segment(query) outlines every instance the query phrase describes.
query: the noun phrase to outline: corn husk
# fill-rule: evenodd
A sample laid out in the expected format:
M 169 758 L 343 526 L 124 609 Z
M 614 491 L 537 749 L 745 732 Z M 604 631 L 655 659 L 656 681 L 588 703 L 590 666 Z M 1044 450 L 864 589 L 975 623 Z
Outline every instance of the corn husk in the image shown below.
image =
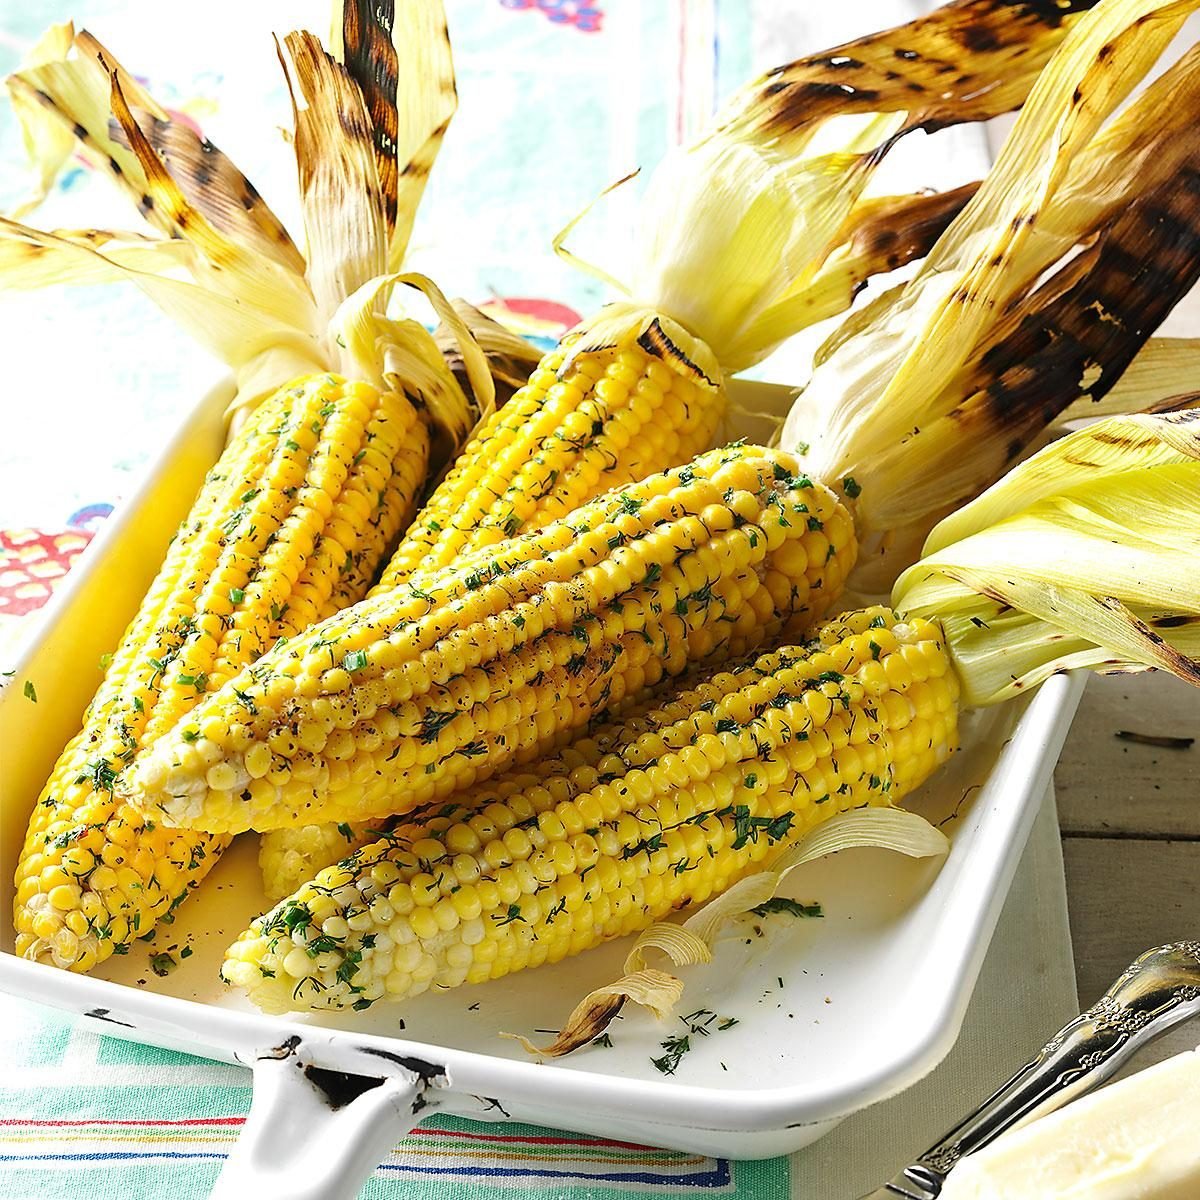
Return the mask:
M 343 64 L 360 89 L 371 122 L 372 139 L 388 235 L 386 271 L 398 272 L 406 252 L 415 216 L 432 167 L 458 103 L 450 40 L 441 3 L 413 3 L 385 6 L 358 0 L 334 0 L 329 45 L 332 56 Z
M 1099 397 L 1089 393 L 1075 400 L 1060 416 L 1061 423 L 1139 412 L 1169 411 L 1200 404 L 1200 339 L 1163 337 L 1150 339 L 1106 395 Z
M 943 858 L 951 848 L 948 839 L 924 818 L 907 810 L 869 807 L 836 815 L 813 829 L 761 871 L 746 876 L 680 924 L 656 922 L 640 934 L 625 961 L 622 977 L 589 993 L 574 1009 L 554 1042 L 539 1048 L 523 1037 L 516 1038 L 529 1053 L 555 1058 L 577 1049 L 601 1035 L 629 999 L 651 1011 L 661 1020 L 671 1015 L 683 995 L 684 982 L 672 974 L 647 966 L 646 955 L 653 950 L 665 954 L 677 968 L 710 962 L 721 930 L 729 923 L 774 897 L 793 872 L 807 863 L 843 850 L 867 847 L 884 849 L 916 858 Z
M 1166 670 L 1200 685 L 1200 410 L 1167 414 L 1123 416 L 1098 422 L 1049 445 L 932 531 L 923 559 L 903 574 L 895 586 L 893 604 L 904 613 L 940 618 L 968 705 L 991 704 L 1026 692 L 1056 672 L 1085 668 L 1112 671 Z
M 542 356 L 542 352 L 528 340 L 514 333 L 482 311 L 462 299 L 453 299 L 451 306 L 487 359 L 495 391 L 493 409 L 500 407 L 526 382 Z M 493 410 L 484 410 L 473 391 L 467 362 L 460 348 L 460 334 L 444 321 L 434 330 L 434 340 L 458 382 L 480 413 L 482 420 Z
M 903 555 L 888 551 L 917 544 L 937 518 L 994 479 L 1075 399 L 1101 399 L 1200 271 L 1200 198 L 1188 181 L 1200 161 L 1200 51 L 1191 51 L 1104 130 L 1102 124 L 1151 66 L 1196 3 L 1114 0 L 1079 21 L 1036 84 L 986 181 L 932 249 L 914 278 L 851 315 L 818 352 L 813 377 L 790 414 L 781 438 L 785 446 L 802 449 L 809 473 L 845 484 L 865 548 L 852 585 L 869 593 L 889 584 Z
M 629 325 L 672 322 L 687 335 L 670 339 L 694 363 L 700 343 L 725 375 L 755 364 L 796 330 L 846 310 L 869 272 L 892 268 L 923 254 L 970 191 L 941 200 L 918 196 L 864 202 L 863 192 L 875 169 L 898 140 L 910 132 L 995 116 L 1021 104 L 1044 62 L 1088 4 L 1070 3 L 1053 10 L 1013 13 L 980 0 L 958 0 L 921 19 L 770 71 L 733 97 L 699 140 L 668 155 L 653 173 L 637 206 L 637 231 L 629 265 L 621 272 L 591 266 L 565 247 L 579 217 L 554 242 L 557 250 L 625 295 L 621 309 L 603 316 L 604 335 L 587 330 L 590 346 L 621 343 L 618 315 Z M 888 229 L 891 247 L 870 235 Z
M 478 416 L 421 324 L 385 310 L 394 280 L 371 291 L 366 285 L 402 257 L 430 164 L 455 107 L 453 75 L 440 5 L 406 6 L 393 27 L 384 8 L 335 4 L 339 46 L 353 52 L 347 64 L 327 54 L 312 33 L 290 33 L 280 51 L 296 115 L 295 147 L 307 241 L 304 255 L 243 173 L 219 149 L 170 116 L 96 38 L 67 26 L 54 27 L 39 41 L 25 67 L 6 81 L 38 179 L 30 211 L 73 150 L 111 177 L 136 205 L 151 232 L 43 231 L 11 219 L 0 222 L 0 282 L 17 289 L 69 282 L 132 282 L 236 371 L 238 390 L 227 415 L 232 427 L 265 395 L 296 375 L 328 369 L 368 379 L 380 376 L 418 399 L 441 443 L 458 445 Z M 451 320 L 480 407 L 492 405 L 492 388 L 483 357 L 463 322 Z M 432 283 L 419 284 L 436 309 L 453 311 Z M 370 328 L 370 337 L 345 338 L 346 326 Z M 368 70 L 370 53 L 388 69 Z M 354 313 L 351 297 L 370 311 Z

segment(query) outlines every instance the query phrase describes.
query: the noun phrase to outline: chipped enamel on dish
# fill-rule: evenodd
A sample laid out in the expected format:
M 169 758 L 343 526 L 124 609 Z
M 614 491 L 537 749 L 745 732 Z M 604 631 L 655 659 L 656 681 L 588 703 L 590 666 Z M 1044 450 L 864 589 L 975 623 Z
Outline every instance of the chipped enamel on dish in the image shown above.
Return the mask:
M 946 828 L 954 847 L 942 868 L 869 849 L 846 852 L 798 871 L 789 895 L 822 903 L 824 919 L 769 918 L 731 930 L 708 967 L 688 969 L 682 1013 L 706 1008 L 739 1023 L 692 1042 L 674 1075 L 663 1076 L 650 1062 L 666 1036 L 686 1032 L 678 1020 L 661 1025 L 639 1009 L 613 1024 L 611 1048 L 591 1047 L 559 1061 L 538 1062 L 498 1033 L 555 1030 L 584 992 L 619 975 L 627 941 L 510 978 L 370 1010 L 279 1018 L 263 1016 L 216 978 L 225 947 L 265 906 L 252 835 L 240 837 L 170 926 L 85 977 L 15 958 L 11 925 L 12 879 L 30 807 L 100 678 L 99 656 L 112 649 L 152 578 L 169 539 L 222 445 L 221 414 L 231 390 L 222 386 L 202 399 L 135 495 L 108 521 L 41 617 L 32 642 L 0 696 L 0 739 L 4 762 L 0 817 L 3 931 L 0 937 L 0 988 L 102 1022 L 106 1034 L 255 1067 L 255 1107 L 216 1194 L 231 1195 L 283 1168 L 282 1144 L 314 1146 L 271 1184 L 291 1196 L 350 1197 L 392 1143 L 432 1108 L 487 1120 L 520 1120 L 704 1154 L 743 1158 L 779 1155 L 811 1143 L 849 1114 L 912 1085 L 936 1066 L 953 1044 L 997 918 L 1082 690 L 1083 678 L 1053 677 L 1032 700 L 966 718 L 961 752 L 910 804 Z M 151 971 L 153 954 L 192 949 L 165 977 Z M 761 410 L 768 393 L 781 405 L 791 393 L 758 384 L 746 406 Z M 36 685 L 36 705 L 22 693 L 27 679 Z

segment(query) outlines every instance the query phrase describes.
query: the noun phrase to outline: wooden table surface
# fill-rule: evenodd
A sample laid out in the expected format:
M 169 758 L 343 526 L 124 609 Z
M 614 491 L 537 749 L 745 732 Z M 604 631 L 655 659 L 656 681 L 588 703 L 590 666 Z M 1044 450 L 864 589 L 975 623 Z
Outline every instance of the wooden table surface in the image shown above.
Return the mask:
M 1093 677 L 1089 682 L 1055 774 L 1080 1004 L 1093 1003 L 1125 966 L 1146 948 L 1182 938 L 1200 938 L 1200 691 L 1171 678 L 1155 675 Z M 1137 1061 L 1139 1065 L 1200 1044 L 1200 1030 L 1194 1022 L 1175 1030 Z M 1188 749 L 1163 749 L 1125 741 L 1116 736 L 1119 730 L 1196 739 Z

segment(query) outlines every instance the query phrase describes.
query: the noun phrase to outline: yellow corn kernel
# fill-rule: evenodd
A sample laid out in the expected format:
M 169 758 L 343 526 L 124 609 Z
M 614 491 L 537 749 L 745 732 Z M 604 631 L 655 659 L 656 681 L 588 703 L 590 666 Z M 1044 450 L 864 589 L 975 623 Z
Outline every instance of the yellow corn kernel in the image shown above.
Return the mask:
M 832 814 L 865 805 L 892 805 L 926 779 L 953 749 L 957 738 L 956 681 L 938 625 L 919 619 L 900 624 L 887 608 L 846 614 L 826 626 L 812 643 L 784 648 L 699 680 L 661 703 L 651 703 L 531 770 L 521 768 L 459 795 L 453 803 L 397 826 L 386 838 L 327 870 L 252 925 L 229 950 L 222 975 L 265 1010 L 364 1007 L 378 997 L 400 1001 L 419 993 L 430 978 L 444 987 L 495 979 L 526 966 L 555 961 L 644 927 L 681 907 L 705 900 L 764 864 Z M 487 812 L 490 834 L 473 852 L 477 877 L 464 912 L 453 893 L 457 871 L 438 873 L 436 906 L 414 910 L 387 926 L 388 938 L 409 945 L 420 970 L 397 974 L 380 950 L 381 923 L 352 924 L 314 988 L 286 970 L 294 948 L 287 931 L 302 930 L 309 946 L 318 933 L 310 921 L 312 904 L 331 896 L 346 910 L 375 912 L 380 868 L 388 864 L 408 883 L 430 879 L 421 866 L 464 843 L 463 826 Z M 891 658 L 917 653 L 933 677 L 919 682 L 909 671 L 895 690 L 872 694 L 859 678 Z M 618 800 L 618 809 L 585 833 L 570 835 L 566 809 L 590 823 L 604 810 L 599 791 Z M 829 692 L 837 702 L 814 717 L 800 698 Z M 693 782 L 685 768 L 702 745 L 708 778 Z M 534 857 L 510 866 L 511 851 L 527 842 Z M 472 927 L 435 919 L 443 904 Z M 906 716 L 898 737 L 891 728 L 890 713 Z M 894 635 L 874 642 L 876 628 Z M 850 742 L 854 727 L 867 735 Z
M 713 664 L 811 624 L 832 598 L 830 561 L 807 565 L 780 595 L 768 594 L 762 579 L 775 568 L 766 530 L 780 529 L 779 547 L 810 536 L 809 524 L 838 510 L 834 493 L 795 474 L 795 459 L 783 452 L 736 446 L 702 455 L 691 463 L 609 494 L 545 529 L 465 556 L 462 562 L 358 604 L 270 652 L 200 706 L 191 721 L 207 732 L 190 742 L 186 728 L 161 739 L 128 775 L 128 792 L 141 809 L 159 819 L 216 832 L 274 828 L 319 820 L 366 821 L 411 809 L 457 792 L 514 762 L 554 748 L 615 701 L 635 701 L 659 680 L 697 663 Z M 755 497 L 756 518 L 731 517 L 724 532 L 713 533 L 699 515 L 726 504 L 730 486 Z M 274 747 L 273 770 L 254 788 L 236 730 Z M 301 683 L 334 660 L 349 675 L 349 689 L 311 697 Z M 396 717 L 397 738 L 383 741 L 375 722 L 381 705 Z M 490 717 L 499 702 L 519 709 L 524 718 L 496 727 Z M 292 753 L 278 734 L 286 727 L 308 751 Z M 621 587 L 603 564 L 625 567 L 628 584 Z M 335 735 L 327 731 L 343 710 L 354 715 Z M 837 551 L 848 567 L 856 551 L 852 541 Z M 654 786 L 636 782 L 640 796 L 651 797 Z M 826 712 L 832 701 L 813 692 Z
M 195 745 L 212 726 L 190 716 L 207 692 L 216 691 L 270 646 L 363 596 L 383 554 L 406 518 L 423 482 L 428 438 L 423 420 L 404 397 L 324 374 L 294 382 L 266 399 L 232 440 L 209 475 L 131 626 L 115 652 L 80 733 L 64 751 L 34 808 L 18 870 L 14 916 L 20 955 L 83 971 L 153 928 L 157 920 L 201 881 L 229 839 L 165 828 L 123 802 L 117 790 L 120 777 L 137 754 L 172 727 L 182 727 L 186 762 L 221 790 L 231 785 L 229 765 Z M 246 741 L 245 761 L 258 776 L 270 767 L 271 749 Z M 220 733 L 236 742 L 246 733 L 223 725 Z

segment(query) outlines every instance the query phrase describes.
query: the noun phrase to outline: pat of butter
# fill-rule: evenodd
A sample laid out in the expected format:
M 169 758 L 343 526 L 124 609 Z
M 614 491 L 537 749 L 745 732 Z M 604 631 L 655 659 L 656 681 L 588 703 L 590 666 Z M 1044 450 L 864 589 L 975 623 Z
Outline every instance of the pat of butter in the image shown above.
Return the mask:
M 1175 1057 L 1102 1089 L 1004 1136 L 976 1154 L 964 1159 L 948 1178 L 940 1200 L 1196 1200 L 1200 1195 L 1200 1049 Z

